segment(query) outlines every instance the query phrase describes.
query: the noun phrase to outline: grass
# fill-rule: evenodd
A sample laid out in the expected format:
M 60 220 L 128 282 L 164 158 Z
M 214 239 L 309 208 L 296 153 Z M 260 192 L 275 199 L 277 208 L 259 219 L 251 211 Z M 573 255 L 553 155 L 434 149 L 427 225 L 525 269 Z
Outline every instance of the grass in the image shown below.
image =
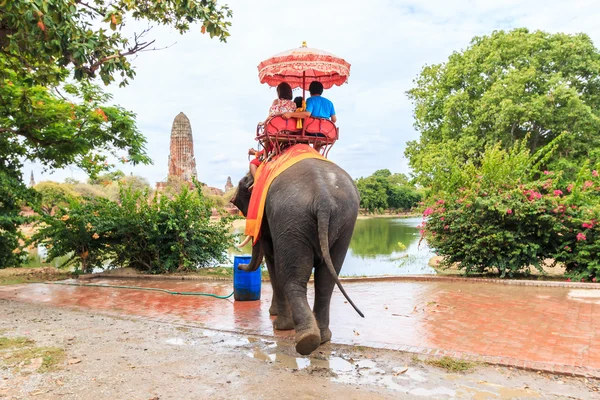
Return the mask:
M 23 337 L 0 337 L 0 362 L 18 371 L 31 364 L 33 360 L 41 358 L 42 362 L 40 366 L 36 371 L 40 373 L 50 372 L 56 370 L 61 363 L 65 360 L 66 355 L 64 349 L 53 347 L 36 347 L 34 341 Z
M 34 342 L 28 338 L 22 337 L 15 337 L 11 338 L 7 337 L 0 337 L 0 350 L 13 349 L 17 348 L 21 348 L 32 345 Z
M 477 366 L 477 363 L 459 360 L 447 356 L 437 359 L 430 359 L 423 361 L 427 364 L 438 368 L 443 369 L 449 372 L 466 372 L 471 370 Z
M 0 276 L 0 286 L 20 284 L 27 283 L 36 283 L 48 281 L 64 280 L 72 277 L 72 273 L 60 273 L 62 274 L 38 275 L 29 275 L 7 276 Z

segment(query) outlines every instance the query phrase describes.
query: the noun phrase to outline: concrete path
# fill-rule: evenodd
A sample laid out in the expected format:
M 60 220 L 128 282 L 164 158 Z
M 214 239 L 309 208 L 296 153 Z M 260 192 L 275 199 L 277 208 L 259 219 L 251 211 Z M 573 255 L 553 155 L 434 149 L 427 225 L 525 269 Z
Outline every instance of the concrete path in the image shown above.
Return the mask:
M 443 355 L 516 367 L 591 377 L 600 377 L 600 290 L 447 282 L 369 282 L 345 284 L 346 290 L 367 318 L 360 318 L 339 292 L 334 293 L 331 314 L 332 341 L 336 343 L 398 350 L 437 356 Z M 225 331 L 291 338 L 294 332 L 273 331 L 268 311 L 271 295 L 269 283 L 263 284 L 261 301 L 236 303 L 232 298 L 225 300 L 206 297 L 176 296 L 157 292 L 41 284 L 34 284 L 0 287 L 0 298 L 61 307 L 72 307 L 117 315 L 136 315 L 159 321 L 198 326 Z M 203 292 L 226 295 L 233 289 L 230 282 L 132 280 L 110 280 L 91 280 L 95 284 L 121 285 L 164 288 L 176 291 Z M 312 302 L 313 291 L 310 286 L 309 297 Z

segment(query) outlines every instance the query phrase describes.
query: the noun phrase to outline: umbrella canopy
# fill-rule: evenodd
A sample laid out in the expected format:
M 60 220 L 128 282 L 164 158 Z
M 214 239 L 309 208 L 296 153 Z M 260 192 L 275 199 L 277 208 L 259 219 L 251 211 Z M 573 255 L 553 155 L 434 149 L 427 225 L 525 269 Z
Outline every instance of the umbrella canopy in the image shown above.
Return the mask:
M 300 88 L 307 89 L 311 82 L 316 80 L 322 83 L 324 88 L 328 89 L 335 85 L 339 86 L 346 82 L 350 74 L 350 64 L 341 58 L 337 57 L 330 53 L 317 49 L 306 47 L 306 42 L 304 42 L 302 47 L 289 50 L 276 55 L 260 63 L 258 67 L 260 83 L 266 83 L 273 88 L 282 82 L 287 82 L 293 88 Z

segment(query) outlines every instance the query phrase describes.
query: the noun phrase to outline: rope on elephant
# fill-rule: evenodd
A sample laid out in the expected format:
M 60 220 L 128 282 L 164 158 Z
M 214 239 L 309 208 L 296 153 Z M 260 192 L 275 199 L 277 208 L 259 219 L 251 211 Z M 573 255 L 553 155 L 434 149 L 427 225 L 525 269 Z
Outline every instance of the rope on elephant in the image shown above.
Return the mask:
M 161 292 L 173 295 L 192 296 L 200 296 L 213 297 L 219 299 L 228 299 L 235 293 L 233 292 L 226 296 L 222 296 L 214 294 L 209 293 L 197 292 L 183 292 L 171 291 L 166 289 L 131 286 L 112 285 L 90 284 L 75 283 L 59 282 L 44 282 L 44 284 L 49 284 L 71 286 L 94 287 L 106 288 L 121 289 L 139 290 L 144 291 L 152 291 Z

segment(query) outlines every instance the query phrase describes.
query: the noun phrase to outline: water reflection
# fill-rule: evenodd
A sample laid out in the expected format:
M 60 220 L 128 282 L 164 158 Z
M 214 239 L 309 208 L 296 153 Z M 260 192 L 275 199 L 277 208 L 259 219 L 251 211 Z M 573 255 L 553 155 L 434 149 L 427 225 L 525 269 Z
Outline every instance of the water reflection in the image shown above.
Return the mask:
M 433 254 L 425 241 L 419 243 L 420 235 L 418 225 L 422 222 L 421 218 L 371 218 L 369 219 L 359 219 L 356 223 L 349 250 L 343 266 L 341 276 L 367 276 L 390 275 L 435 274 L 435 270 L 427 265 Z M 242 249 L 230 249 L 227 254 L 232 261 L 234 255 L 251 254 L 251 245 L 249 244 Z M 237 228 L 234 232 L 242 233 L 244 228 Z

